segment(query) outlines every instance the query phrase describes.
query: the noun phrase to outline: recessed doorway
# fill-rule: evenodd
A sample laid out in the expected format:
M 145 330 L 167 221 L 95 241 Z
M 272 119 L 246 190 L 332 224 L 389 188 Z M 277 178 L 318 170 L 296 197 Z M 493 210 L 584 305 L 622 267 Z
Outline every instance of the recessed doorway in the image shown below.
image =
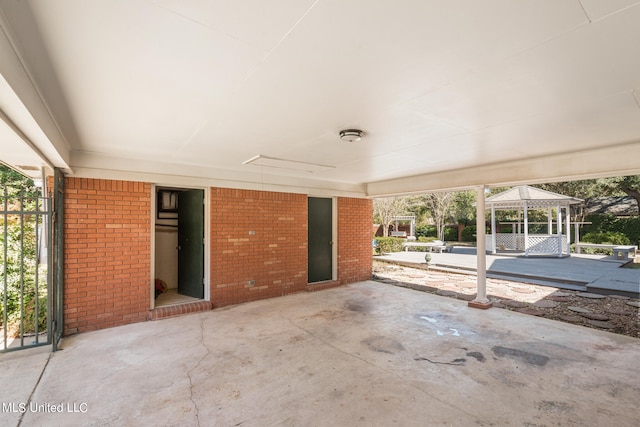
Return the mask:
M 195 302 L 205 298 L 205 231 L 204 190 L 166 187 L 156 187 L 155 193 L 156 197 L 154 221 L 155 225 L 153 298 L 152 308 Z

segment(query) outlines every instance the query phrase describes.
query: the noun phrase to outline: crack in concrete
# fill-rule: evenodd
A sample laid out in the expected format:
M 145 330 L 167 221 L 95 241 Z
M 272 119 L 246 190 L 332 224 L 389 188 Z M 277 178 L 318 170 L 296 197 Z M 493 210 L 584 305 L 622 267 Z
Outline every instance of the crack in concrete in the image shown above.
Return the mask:
M 41 381 L 51 359 L 53 352 L 50 352 L 39 376 L 29 396 L 25 405 L 28 408 L 38 387 Z M 20 416 L 18 422 L 17 427 L 21 427 L 25 414 L 29 411 L 23 411 Z
M 199 414 L 200 410 L 198 405 L 194 398 L 194 386 L 192 374 L 199 367 L 202 362 L 210 353 L 209 347 L 204 344 L 204 319 L 201 315 L 200 320 L 200 327 L 201 331 L 200 336 L 200 344 L 205 348 L 206 352 L 197 362 L 192 368 L 187 371 L 187 375 L 189 380 L 190 388 L 190 395 L 189 397 L 192 403 L 195 410 L 196 424 L 200 427 L 200 421 Z
M 463 358 L 455 359 L 450 362 L 444 362 L 434 361 L 424 357 L 418 357 L 413 359 L 416 361 L 426 361 L 433 364 L 451 365 L 454 366 L 464 366 L 466 361 L 467 360 Z

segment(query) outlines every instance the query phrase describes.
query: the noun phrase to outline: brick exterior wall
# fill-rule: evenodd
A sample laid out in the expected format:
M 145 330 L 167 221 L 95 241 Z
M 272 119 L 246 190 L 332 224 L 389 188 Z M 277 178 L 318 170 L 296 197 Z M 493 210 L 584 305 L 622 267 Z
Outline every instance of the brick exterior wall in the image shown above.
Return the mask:
M 340 284 L 352 283 L 371 279 L 372 271 L 372 228 L 373 214 L 372 200 L 366 199 L 347 198 L 339 197 L 337 201 L 338 221 L 338 276 Z
M 371 278 L 372 265 L 371 250 L 371 221 L 372 203 L 369 199 L 337 198 L 338 226 L 338 280 L 307 285 L 307 242 L 308 200 L 307 195 L 249 190 L 210 188 L 210 303 L 202 306 L 218 307 L 285 295 L 298 292 L 324 289 Z M 179 314 L 172 312 L 150 312 L 151 214 L 151 184 L 147 183 L 67 177 L 65 181 L 65 258 L 64 335 L 116 326 Z
M 64 273 L 65 280 L 64 299 L 64 334 L 70 334 L 147 320 L 149 316 L 150 290 L 150 248 L 151 186 L 147 183 L 77 178 L 65 178 L 65 250 Z
M 211 252 L 211 267 L 210 280 L 212 305 L 217 307 L 284 295 L 305 290 L 307 283 L 307 195 L 234 189 L 211 188 L 211 225 L 210 230 Z
M 338 198 L 338 280 L 307 285 L 307 231 L 308 202 L 307 195 L 245 190 L 211 188 L 211 299 L 214 307 L 218 307 L 289 294 L 307 290 L 311 291 L 324 289 L 371 278 L 372 263 L 371 242 L 372 201 L 366 199 Z

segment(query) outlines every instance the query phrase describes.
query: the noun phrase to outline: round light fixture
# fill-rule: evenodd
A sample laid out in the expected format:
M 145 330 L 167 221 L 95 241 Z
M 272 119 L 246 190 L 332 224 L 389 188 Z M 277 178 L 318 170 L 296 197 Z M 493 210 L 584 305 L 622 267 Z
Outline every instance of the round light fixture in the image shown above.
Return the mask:
M 339 132 L 340 139 L 344 141 L 352 142 L 356 142 L 361 140 L 363 133 L 363 131 L 356 129 L 346 129 Z

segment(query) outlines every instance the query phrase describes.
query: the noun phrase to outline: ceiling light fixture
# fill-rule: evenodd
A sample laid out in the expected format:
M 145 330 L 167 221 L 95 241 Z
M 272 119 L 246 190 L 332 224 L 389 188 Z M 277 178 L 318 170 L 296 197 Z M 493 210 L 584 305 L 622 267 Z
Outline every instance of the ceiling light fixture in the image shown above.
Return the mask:
M 344 140 L 342 141 L 355 142 L 360 141 L 363 135 L 363 131 L 356 129 L 346 129 L 339 132 L 340 139 Z

